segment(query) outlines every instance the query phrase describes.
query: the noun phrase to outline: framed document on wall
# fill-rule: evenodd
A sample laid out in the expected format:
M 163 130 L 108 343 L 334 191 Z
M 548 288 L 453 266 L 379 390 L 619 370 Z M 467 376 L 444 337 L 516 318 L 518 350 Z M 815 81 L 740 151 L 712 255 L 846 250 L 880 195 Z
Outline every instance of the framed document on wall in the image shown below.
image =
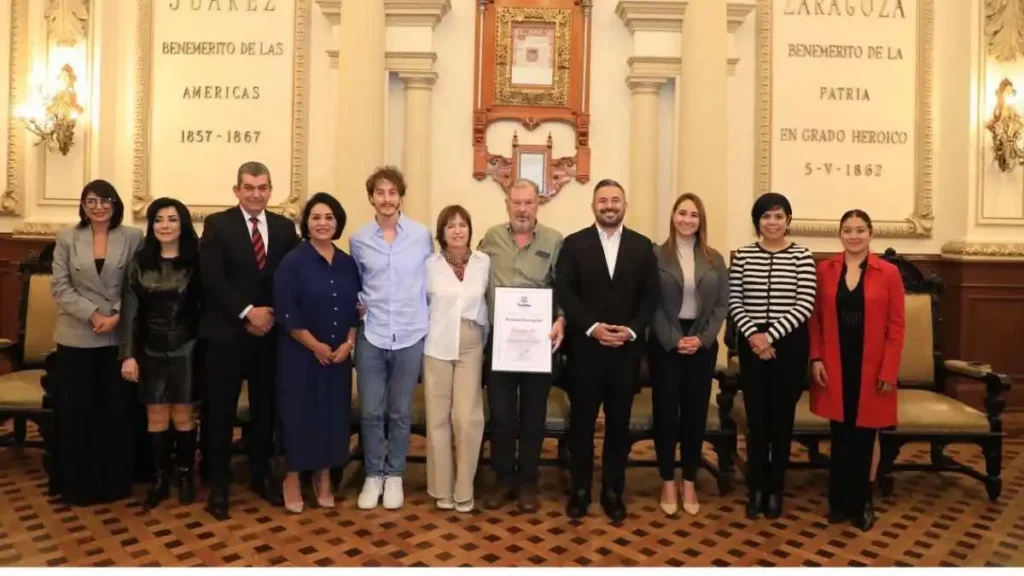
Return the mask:
M 872 214 L 875 235 L 891 237 L 930 237 L 932 226 L 932 137 L 933 31 L 935 0 L 876 0 L 872 2 L 814 2 L 802 0 L 758 0 L 757 145 L 755 195 L 771 191 L 787 194 L 794 207 L 793 233 L 804 235 L 837 235 L 839 218 L 846 209 L 861 208 Z
M 237 202 L 231 192 L 237 168 L 246 161 L 261 161 L 269 167 L 274 188 L 271 209 L 295 218 L 305 196 L 306 174 L 311 0 L 250 0 L 246 2 L 198 2 L 187 0 L 138 0 L 135 124 L 132 207 L 137 218 L 143 216 L 151 198 L 174 195 L 188 205 L 196 221 Z
M 589 62 L 592 0 L 476 0 L 479 6 L 476 35 L 476 60 L 474 89 L 473 174 L 478 181 L 490 176 L 506 189 L 512 169 L 545 179 L 536 183 L 544 190 L 541 200 L 546 201 L 573 178 L 581 183 L 589 182 L 590 160 L 589 133 Z M 532 131 L 545 122 L 560 122 L 570 125 L 575 133 L 575 155 L 563 158 L 547 158 L 542 171 L 538 167 L 539 156 L 506 157 L 488 152 L 487 130 L 492 123 L 504 120 L 518 121 L 526 130 Z M 554 178 L 556 171 L 563 177 Z

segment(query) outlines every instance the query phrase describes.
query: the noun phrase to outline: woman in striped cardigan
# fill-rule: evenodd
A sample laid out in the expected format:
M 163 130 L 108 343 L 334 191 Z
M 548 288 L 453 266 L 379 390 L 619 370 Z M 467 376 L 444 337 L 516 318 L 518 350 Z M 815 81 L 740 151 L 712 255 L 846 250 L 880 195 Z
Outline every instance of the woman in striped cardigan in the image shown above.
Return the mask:
M 781 517 L 785 472 L 788 462 L 796 405 L 807 377 L 809 342 L 807 323 L 814 309 L 816 285 L 815 264 L 810 250 L 789 241 L 787 236 L 792 217 L 791 204 L 782 194 L 768 193 L 757 198 L 752 210 L 752 221 L 760 241 L 738 248 L 733 259 L 730 275 L 729 311 L 739 335 L 740 380 L 748 423 L 747 441 L 749 498 L 747 506 L 747 518 L 755 518 L 763 513 L 769 518 Z

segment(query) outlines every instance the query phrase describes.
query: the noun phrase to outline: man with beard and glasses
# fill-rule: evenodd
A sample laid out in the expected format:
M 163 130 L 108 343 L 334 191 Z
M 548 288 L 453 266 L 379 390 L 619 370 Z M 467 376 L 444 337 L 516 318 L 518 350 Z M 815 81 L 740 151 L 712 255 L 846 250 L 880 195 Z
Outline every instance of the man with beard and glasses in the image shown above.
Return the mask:
M 485 508 L 494 509 L 500 507 L 504 501 L 518 498 L 518 508 L 524 512 L 535 512 L 539 505 L 537 490 L 539 463 L 544 434 L 549 389 L 552 382 L 552 374 L 491 372 L 488 384 L 488 397 L 493 429 L 490 443 L 492 461 L 498 484 L 484 499 Z M 540 200 L 539 189 L 535 183 L 526 179 L 515 182 L 509 189 L 505 200 L 510 222 L 490 227 L 477 249 L 488 255 L 491 261 L 487 299 L 492 326 L 494 310 L 494 292 L 496 287 L 553 288 L 556 262 L 562 247 L 561 233 L 536 222 Z M 562 343 L 565 321 L 557 307 L 550 335 L 553 354 Z M 518 463 L 516 449 L 518 437 Z
M 403 479 L 412 417 L 413 392 L 419 378 L 428 326 L 428 312 L 426 290 L 426 262 L 433 252 L 433 241 L 430 230 L 400 212 L 406 186 L 401 171 L 389 166 L 377 169 L 366 181 L 367 197 L 377 213 L 374 219 L 351 236 L 350 249 L 362 279 L 362 290 L 357 297 L 365 314 L 355 347 L 358 392 L 361 411 L 361 437 L 366 478 L 356 505 L 363 510 L 375 509 L 382 497 L 385 509 L 398 509 L 404 505 Z
M 638 379 L 646 329 L 659 299 L 659 277 L 651 239 L 622 225 L 627 206 L 623 187 L 613 180 L 603 180 L 595 186 L 592 205 L 596 224 L 567 236 L 557 267 L 556 295 L 568 321 L 567 332 L 570 336 L 571 409 L 569 439 L 572 490 L 566 513 L 573 520 L 585 516 L 591 499 L 595 424 L 600 406 L 604 405 L 605 423 L 601 504 L 605 512 L 613 522 L 620 522 L 627 516 L 623 496 L 626 465 L 630 447 L 629 422 L 633 397 Z

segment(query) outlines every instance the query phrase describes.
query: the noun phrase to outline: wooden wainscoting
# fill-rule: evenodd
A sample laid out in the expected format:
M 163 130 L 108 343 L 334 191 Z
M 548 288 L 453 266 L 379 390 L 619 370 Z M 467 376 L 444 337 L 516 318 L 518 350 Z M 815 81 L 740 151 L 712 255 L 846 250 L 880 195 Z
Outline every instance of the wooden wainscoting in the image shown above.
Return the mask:
M 50 241 L 45 239 L 13 239 L 10 234 L 0 234 L 0 338 L 14 339 L 17 335 L 19 308 L 22 288 L 20 276 L 18 272 L 18 264 L 31 252 L 38 252 Z M 4 360 L 0 358 L 0 375 L 9 372 L 10 368 Z
M 1013 386 L 1007 396 L 1007 412 L 1024 412 L 1024 343 L 1021 338 L 1024 333 L 1024 262 L 969 261 L 943 259 L 941 263 L 939 273 L 946 288 L 943 300 L 944 331 L 944 350 L 951 357 L 984 362 L 992 365 L 994 369 L 1008 374 L 1013 380 Z M 957 387 L 957 396 L 971 404 L 980 407 L 984 394 L 983 385 L 963 380 Z

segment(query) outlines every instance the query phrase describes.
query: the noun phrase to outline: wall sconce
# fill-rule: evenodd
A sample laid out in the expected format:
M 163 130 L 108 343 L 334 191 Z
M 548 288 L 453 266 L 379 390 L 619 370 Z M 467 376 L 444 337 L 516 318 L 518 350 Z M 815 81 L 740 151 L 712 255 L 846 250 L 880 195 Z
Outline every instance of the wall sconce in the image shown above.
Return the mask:
M 78 103 L 75 85 L 77 78 L 71 65 L 65 64 L 61 69 L 55 84 L 48 95 L 40 85 L 36 89 L 37 95 L 28 103 L 18 107 L 15 114 L 28 130 L 40 138 L 36 145 L 44 143 L 51 152 L 59 151 L 63 155 L 67 155 L 73 144 L 74 132 L 77 120 L 83 109 Z
M 997 101 L 992 117 L 985 126 L 991 132 L 993 141 L 993 150 L 996 161 L 1002 171 L 1007 172 L 1012 171 L 1024 155 L 1024 144 L 1022 144 L 1022 131 L 1024 123 L 1015 106 L 1016 91 L 1010 81 L 1004 78 L 1000 83 L 996 92 Z

